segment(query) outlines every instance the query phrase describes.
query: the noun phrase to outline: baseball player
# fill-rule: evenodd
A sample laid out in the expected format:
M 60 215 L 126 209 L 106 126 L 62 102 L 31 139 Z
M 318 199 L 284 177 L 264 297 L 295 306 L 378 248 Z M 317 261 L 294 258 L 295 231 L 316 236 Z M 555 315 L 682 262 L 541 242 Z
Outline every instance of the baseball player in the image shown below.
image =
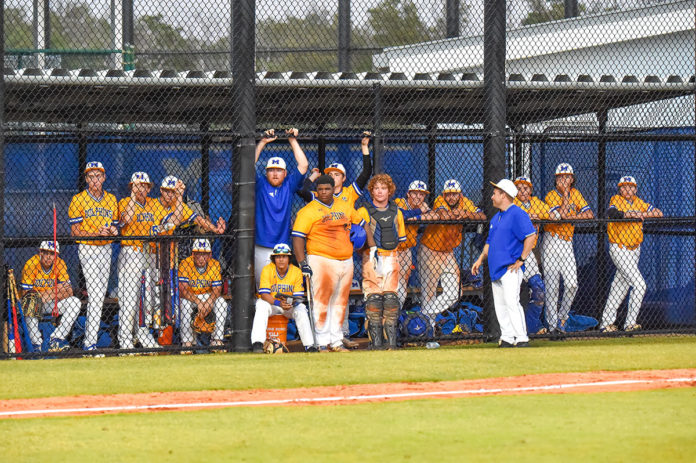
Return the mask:
M 615 323 L 618 308 L 625 298 L 630 289 L 633 288 L 629 297 L 628 310 L 624 326 L 624 331 L 633 331 L 641 329 L 637 319 L 646 289 L 646 284 L 639 270 L 640 247 L 643 240 L 643 233 L 642 220 L 646 218 L 664 217 L 662 211 L 647 203 L 637 196 L 637 184 L 635 178 L 631 176 L 624 176 L 618 181 L 619 194 L 611 197 L 608 218 L 639 218 L 642 222 L 609 222 L 608 227 L 609 254 L 616 267 L 616 273 L 611 285 L 607 301 L 603 313 L 600 329 L 605 332 L 612 332 L 617 330 Z
M 124 240 L 121 244 L 118 265 L 119 328 L 118 333 L 119 344 L 122 349 L 132 349 L 134 345 L 133 335 L 134 329 L 139 343 L 143 348 L 155 348 L 159 347 L 148 327 L 152 322 L 152 309 L 155 302 L 151 300 L 157 272 L 155 265 L 155 243 L 144 243 L 139 240 Z M 180 205 L 185 186 L 180 180 L 175 187 L 176 204 L 171 208 L 173 212 L 159 201 L 148 196 L 153 184 L 146 172 L 137 172 L 132 175 L 130 184 L 131 194 L 119 202 L 121 232 L 123 236 L 138 236 L 155 235 L 172 230 L 180 223 L 183 209 Z M 142 304 L 142 311 L 137 310 Z
M 276 243 L 288 243 L 290 238 L 292 198 L 293 194 L 301 188 L 303 178 L 308 168 L 308 162 L 305 154 L 296 139 L 298 132 L 296 128 L 285 130 L 297 164 L 297 169 L 288 173 L 285 160 L 279 157 L 271 157 L 266 164 L 265 176 L 257 173 L 256 178 L 256 194 L 255 215 L 256 219 L 255 242 L 255 275 L 257 287 L 260 281 L 261 270 L 270 262 L 270 255 Z M 273 130 L 267 130 L 257 145 L 255 156 L 256 163 L 265 146 L 277 138 Z
M 519 298 L 525 263 L 532 251 L 536 237 L 536 230 L 527 213 L 512 203 L 518 192 L 513 182 L 507 179 L 503 179 L 497 183 L 490 182 L 495 187 L 491 197 L 494 208 L 500 209 L 490 221 L 489 232 L 483 251 L 472 267 L 472 273 L 476 275 L 487 256 L 496 315 L 500 326 L 501 334 L 498 347 L 529 347 L 524 313 Z
M 182 261 L 179 267 L 179 285 L 181 297 L 181 316 L 180 333 L 182 345 L 186 347 L 192 346 L 193 341 L 192 318 L 193 309 L 197 308 L 197 318 L 204 319 L 212 312 L 214 313 L 215 327 L 212 333 L 210 347 L 222 346 L 225 321 L 227 313 L 227 303 L 221 295 L 223 285 L 222 280 L 220 263 L 212 257 L 212 248 L 210 242 L 206 239 L 195 239 L 192 248 L 192 255 Z
M 353 274 L 353 247 L 350 241 L 350 228 L 352 223 L 362 226 L 366 223 L 353 207 L 345 201 L 335 200 L 333 193 L 335 185 L 332 177 L 323 174 L 316 180 L 317 190 L 316 198 L 298 212 L 292 231 L 294 254 L 301 266 L 302 272 L 311 276 L 311 288 L 313 300 L 313 311 L 317 342 L 324 349 L 336 352 L 348 351 L 343 346 L 343 337 L 342 324 L 347 305 Z M 372 265 L 376 248 L 369 226 L 366 230 L 367 242 L 370 247 L 370 265 Z
M 544 303 L 545 291 L 544 282 L 540 272 L 536 256 L 532 250 L 529 254 L 524 264 L 524 281 L 527 281 L 531 291 L 530 306 L 527 310 L 526 315 L 535 320 L 534 326 L 539 326 Z M 532 220 L 539 219 L 546 220 L 550 219 L 549 206 L 537 197 L 532 195 L 533 185 L 531 181 L 528 177 L 520 176 L 515 179 L 514 183 L 519 192 L 514 200 L 514 204 L 524 210 Z M 537 245 L 540 227 L 536 225 L 536 233 L 533 249 Z M 537 334 L 547 334 L 546 328 L 542 327 L 537 332 Z M 527 322 L 529 329 L 531 324 Z
M 51 314 L 54 308 L 55 301 L 57 297 L 57 307 L 61 317 L 60 322 L 51 335 L 49 346 L 49 352 L 55 352 L 64 351 L 70 348 L 67 338 L 79 314 L 81 307 L 80 301 L 73 293 L 70 280 L 64 260 L 55 255 L 60 253 L 59 244 L 51 241 L 43 241 L 39 247 L 39 253 L 28 260 L 23 269 L 20 286 L 23 296 L 27 291 L 35 290 L 40 294 L 43 308 L 38 313 Z M 39 328 L 39 317 L 27 317 L 26 321 L 31 341 L 36 351 L 40 351 L 43 343 L 43 338 Z M 57 292 L 54 286 L 57 282 Z
M 84 171 L 87 189 L 73 196 L 68 211 L 69 222 L 72 236 L 81 237 L 98 237 L 113 236 L 118 234 L 117 226 L 119 221 L 118 204 L 115 196 L 103 190 L 103 185 L 106 178 L 105 169 L 100 161 L 88 162 Z M 78 241 L 78 255 L 85 278 L 88 298 L 86 322 L 83 347 L 85 351 L 95 350 L 102 313 L 104 299 L 106 294 L 110 274 L 112 251 L 111 240 L 98 241 L 90 240 Z
M 576 262 L 573 249 L 573 241 L 574 225 L 570 223 L 546 225 L 542 247 L 542 261 L 545 273 L 546 295 L 546 320 L 552 333 L 559 331 L 564 332 L 566 323 L 578 286 Z M 575 178 L 574 171 L 571 165 L 566 163 L 562 163 L 557 166 L 555 173 L 555 189 L 550 191 L 546 196 L 545 201 L 549 207 L 549 216 L 556 219 L 593 219 L 594 215 L 587 202 L 579 191 L 574 188 Z M 564 293 L 560 308 L 558 306 L 561 276 L 563 279 Z
M 419 229 L 419 224 L 407 224 L 411 220 L 429 220 L 437 218 L 437 213 L 431 210 L 425 200 L 429 193 L 426 183 L 419 180 L 415 180 L 410 184 L 405 198 L 398 198 L 394 201 L 400 209 L 406 221 L 406 241 L 399 244 L 398 250 L 400 273 L 398 289 L 398 294 L 400 307 L 402 308 L 407 296 L 408 284 L 413 266 L 413 249 L 417 243 L 417 236 Z
M 226 222 L 220 216 L 216 224 L 213 223 L 205 217 L 198 214 L 191 209 L 183 200 L 178 201 L 176 186 L 180 180 L 176 177 L 171 175 L 164 178 L 160 187 L 160 196 L 159 200 L 164 208 L 168 210 L 170 214 L 174 214 L 176 206 L 181 208 L 181 224 L 187 223 L 197 225 L 205 231 L 220 234 L 224 233 L 226 226 Z M 172 234 L 174 230 L 160 230 L 160 234 Z
M 434 326 L 436 315 L 446 310 L 459 298 L 460 274 L 458 265 L 453 251 L 462 241 L 462 228 L 460 224 L 436 224 L 427 226 L 421 239 L 421 245 L 418 251 L 418 259 L 419 273 L 421 280 L 424 312 L 430 317 L 431 322 Z M 442 194 L 436 198 L 433 208 L 441 220 L 486 220 L 485 214 L 461 193 L 461 187 L 458 181 L 451 179 L 444 183 Z M 438 280 L 442 288 L 442 292 L 438 297 L 437 292 Z
M 268 319 L 271 315 L 283 315 L 287 318 L 294 318 L 300 337 L 306 351 L 315 351 L 313 344 L 313 336 L 306 306 L 293 300 L 304 297 L 303 275 L 300 269 L 290 263 L 291 250 L 288 244 L 280 243 L 275 246 L 271 255 L 271 263 L 264 267 L 261 273 L 261 280 L 251 334 L 252 348 L 254 353 L 263 353 L 263 344 L 266 339 L 266 334 Z
M 363 292 L 366 303 L 365 308 L 368 325 L 368 332 L 371 349 L 381 349 L 383 345 L 383 332 L 386 336 L 388 349 L 397 349 L 397 329 L 400 306 L 397 291 L 399 283 L 400 271 L 398 249 L 399 244 L 406 241 L 406 232 L 403 214 L 395 202 L 389 200 L 397 188 L 388 174 L 379 174 L 369 179 L 368 188 L 372 201 L 366 201 L 358 212 L 368 224 L 376 244 L 376 265 L 370 265 L 370 261 L 375 258 L 367 250 L 362 253 Z

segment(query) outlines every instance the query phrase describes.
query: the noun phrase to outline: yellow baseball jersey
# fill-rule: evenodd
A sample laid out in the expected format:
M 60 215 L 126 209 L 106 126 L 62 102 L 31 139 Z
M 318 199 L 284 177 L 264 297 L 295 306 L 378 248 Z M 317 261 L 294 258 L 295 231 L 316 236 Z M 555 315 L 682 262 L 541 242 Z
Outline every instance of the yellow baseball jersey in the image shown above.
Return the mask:
M 69 224 L 72 226 L 80 223 L 82 228 L 85 232 L 98 234 L 99 229 L 103 226 L 117 226 L 119 221 L 118 204 L 116 198 L 113 194 L 107 192 L 103 192 L 102 197 L 98 199 L 93 197 L 87 190 L 85 190 L 73 196 L 68 211 Z M 78 241 L 78 243 L 92 245 L 102 245 L 111 243 L 111 241 Z
M 404 250 L 409 249 L 417 245 L 417 236 L 419 225 L 417 224 L 405 224 L 406 236 L 406 240 L 399 245 L 398 250 Z M 402 209 L 410 210 L 411 209 L 406 199 L 404 198 L 398 198 L 394 200 L 398 207 Z
M 272 262 L 264 267 L 261 272 L 258 294 L 268 294 L 274 297 L 278 293 L 285 295 L 291 295 L 295 297 L 304 296 L 303 276 L 300 269 L 296 266 L 290 264 L 286 273 L 282 277 L 278 272 L 275 264 Z
M 354 182 L 347 187 L 343 187 L 340 193 L 336 194 L 334 192 L 334 201 L 340 201 L 345 202 L 353 207 L 354 207 L 355 203 L 362 193 L 360 189 L 357 184 Z M 316 192 L 312 192 L 313 199 L 316 199 Z
M 58 283 L 70 282 L 66 264 L 59 256 L 52 267 L 46 272 L 40 264 L 40 256 L 37 254 L 27 261 L 23 269 L 20 287 L 24 290 L 29 290 L 33 289 L 40 292 L 53 291 L 54 286 L 54 282 L 57 276 Z
M 421 243 L 432 250 L 442 252 L 447 252 L 451 251 L 461 243 L 462 236 L 461 225 L 457 224 L 456 225 L 435 224 L 427 226 L 421 239 Z M 451 210 L 458 209 L 474 213 L 481 212 L 481 209 L 475 206 L 472 201 L 463 196 L 457 205 L 454 209 L 449 206 L 442 195 L 436 198 L 433 208 L 435 210 L 441 209 L 446 210 Z
M 184 224 L 188 222 L 193 222 L 198 215 L 194 212 L 192 210 L 186 203 L 182 203 L 183 207 L 182 213 L 181 220 L 180 224 Z M 166 208 L 167 214 L 165 217 L 165 219 L 174 214 L 174 206 L 170 206 L 172 207 Z M 159 234 L 164 235 L 172 235 L 175 229 L 172 229 L 167 231 L 163 231 Z
M 643 242 L 643 226 L 642 222 L 610 222 L 607 227 L 608 229 L 608 238 L 610 243 L 618 244 L 630 249 L 635 249 Z M 645 202 L 636 196 L 630 202 L 620 195 L 614 195 L 610 201 L 610 209 L 614 208 L 624 213 L 629 211 L 642 212 L 648 212 L 654 210 L 653 206 Z
M 549 211 L 549 206 L 544 202 L 537 197 L 533 195 L 528 203 L 524 203 L 515 197 L 513 203 L 522 209 L 529 214 L 536 214 L 539 219 L 543 219 L 545 220 L 550 218 Z M 537 229 L 537 234 L 535 238 L 534 246 L 535 248 L 538 240 L 540 225 L 535 225 L 536 231 Z
M 198 295 L 203 294 L 211 293 L 213 288 L 219 287 L 221 288 L 223 284 L 222 280 L 220 263 L 216 260 L 211 258 L 208 262 L 207 266 L 202 272 L 197 269 L 193 260 L 193 255 L 181 261 L 179 268 L 179 283 L 187 283 L 191 293 Z
M 571 188 L 569 199 L 569 213 L 568 220 L 577 216 L 577 215 L 590 209 L 588 204 L 580 192 L 576 188 Z M 561 224 L 547 224 L 544 230 L 567 241 L 571 241 L 574 233 L 574 225 L 570 223 L 565 223 Z M 562 195 L 555 189 L 549 192 L 546 196 L 545 201 L 549 208 L 549 214 L 559 210 L 562 203 Z
M 134 213 L 130 223 L 126 224 L 121 223 L 122 227 L 121 232 L 123 236 L 146 236 L 151 234 L 151 230 L 154 225 L 159 225 L 167 219 L 170 213 L 161 203 L 159 200 L 147 197 L 144 205 L 135 201 L 134 209 Z M 122 199 L 119 203 L 119 209 L 121 217 L 126 210 L 129 202 L 132 198 L 128 197 Z M 143 243 L 137 240 L 124 240 L 121 246 L 134 246 L 142 249 Z M 150 250 L 154 251 L 154 244 L 151 244 Z
M 375 230 L 378 225 L 374 222 L 369 214 L 369 211 L 364 207 L 360 207 L 357 212 L 362 217 L 364 221 L 372 226 L 372 230 L 378 250 L 383 251 L 388 251 L 380 247 L 382 243 L 378 242 L 380 237 L 375 233 Z M 401 210 L 398 210 L 396 223 L 397 229 L 397 238 L 399 244 L 406 242 L 406 232 L 404 219 Z M 397 247 L 398 250 L 398 244 Z
M 363 225 L 366 223 L 349 202 L 334 200 L 331 206 L 314 199 L 298 212 L 293 226 L 292 235 L 306 239 L 307 254 L 322 256 L 331 259 L 344 260 L 350 258 L 353 253 L 353 247 L 350 241 L 350 229 L 352 223 Z

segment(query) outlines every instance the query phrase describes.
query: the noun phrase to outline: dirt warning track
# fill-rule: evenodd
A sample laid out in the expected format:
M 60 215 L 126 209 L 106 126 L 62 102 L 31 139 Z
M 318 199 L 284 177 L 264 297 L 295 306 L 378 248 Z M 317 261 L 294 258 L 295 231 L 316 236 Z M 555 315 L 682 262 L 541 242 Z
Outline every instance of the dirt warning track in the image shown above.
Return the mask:
M 230 390 L 170 392 L 134 394 L 92 395 L 30 399 L 17 399 L 0 401 L 0 419 L 58 416 L 68 416 L 220 408 L 262 406 L 340 405 L 373 402 L 474 397 L 496 395 L 591 393 L 629 391 L 686 387 L 696 387 L 696 369 L 678 369 L 611 372 L 607 371 L 532 375 L 457 381 L 435 382 L 367 384 L 286 389 Z

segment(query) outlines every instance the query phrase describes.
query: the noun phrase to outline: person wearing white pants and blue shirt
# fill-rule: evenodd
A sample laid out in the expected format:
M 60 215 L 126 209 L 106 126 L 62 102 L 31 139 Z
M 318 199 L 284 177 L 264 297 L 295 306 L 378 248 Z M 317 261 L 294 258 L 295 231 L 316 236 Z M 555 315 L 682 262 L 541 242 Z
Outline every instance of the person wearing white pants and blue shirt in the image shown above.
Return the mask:
M 503 179 L 497 183 L 490 182 L 495 187 L 491 198 L 494 207 L 500 210 L 491 220 L 488 238 L 481 254 L 472 267 L 472 274 L 477 275 L 484 259 L 488 257 L 488 263 L 496 315 L 501 329 L 499 347 L 529 347 L 524 312 L 519 299 L 524 270 L 524 262 L 532 251 L 536 237 L 536 230 L 527 213 L 512 203 L 518 192 L 513 182 L 507 179 Z

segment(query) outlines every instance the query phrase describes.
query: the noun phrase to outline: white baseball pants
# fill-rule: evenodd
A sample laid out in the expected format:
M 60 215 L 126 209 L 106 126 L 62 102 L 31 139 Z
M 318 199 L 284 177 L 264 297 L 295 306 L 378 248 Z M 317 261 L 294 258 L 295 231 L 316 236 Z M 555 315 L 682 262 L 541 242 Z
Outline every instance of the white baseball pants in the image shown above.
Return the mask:
M 51 339 L 55 339 L 66 340 L 80 312 L 81 306 L 80 300 L 75 295 L 58 301 L 57 307 L 59 312 L 62 316 L 60 322 L 51 335 Z M 26 322 L 32 344 L 40 346 L 43 344 L 43 337 L 39 329 L 39 318 L 35 317 L 25 317 Z M 44 314 L 51 314 L 53 310 L 53 302 L 48 303 L 44 303 L 42 308 Z
M 85 333 L 83 345 L 85 349 L 91 346 L 96 346 L 101 319 L 104 300 L 107 290 L 111 266 L 112 248 L 111 244 L 101 245 L 94 245 L 80 244 L 78 248 L 78 253 L 83 272 L 85 279 L 88 299 L 85 328 Z
M 520 288 L 523 277 L 523 273 L 520 269 L 512 273 L 509 269 L 500 279 L 492 282 L 492 290 L 496 316 L 500 325 L 501 335 L 500 340 L 513 344 L 530 341 L 527 334 L 524 312 L 519 300 Z
M 444 252 L 434 251 L 425 246 L 420 246 L 418 253 L 418 262 L 419 272 L 422 289 L 423 312 L 430 317 L 432 323 L 434 324 L 436 315 L 448 309 L 459 298 L 460 273 L 459 268 L 452 252 Z M 442 288 L 442 293 L 437 295 L 438 280 Z
M 193 309 L 198 306 L 187 299 L 181 299 L 180 304 L 180 335 L 182 343 L 193 343 L 192 317 Z M 211 336 L 211 341 L 223 341 L 224 327 L 228 309 L 226 301 L 223 297 L 218 297 L 214 303 L 213 309 L 215 321 L 215 327 Z M 210 293 L 197 296 L 206 301 L 211 297 Z
M 413 262 L 412 253 L 412 248 L 400 250 L 398 254 L 399 264 L 400 270 L 399 283 L 397 292 L 400 304 L 402 308 L 408 294 L 408 282 L 411 274 Z
M 307 255 L 307 261 L 313 272 L 311 279 L 313 302 L 313 312 L 315 323 L 315 330 L 317 342 L 320 346 L 330 346 L 337 347 L 342 346 L 343 335 L 342 326 L 345 314 L 347 310 L 349 296 L 353 275 L 353 259 L 340 260 L 332 259 L 316 255 Z
M 256 302 L 255 307 L 256 307 L 251 334 L 251 340 L 252 344 L 258 342 L 263 343 L 266 339 L 266 333 L 268 322 L 268 318 L 273 315 L 280 315 L 285 313 L 283 309 L 259 298 Z M 292 317 L 295 321 L 302 344 L 306 347 L 313 345 L 313 338 L 307 308 L 304 304 L 298 304 L 292 308 Z
M 568 241 L 545 232 L 542 247 L 542 259 L 545 271 L 546 299 L 545 309 L 546 319 L 551 329 L 558 328 L 558 321 L 565 322 L 567 319 L 578 288 L 577 271 L 572 240 Z M 561 278 L 563 277 L 564 293 L 560 308 L 558 308 L 558 304 Z
M 260 283 L 260 278 L 263 268 L 271 262 L 270 257 L 273 249 L 255 245 L 254 253 L 255 267 L 255 276 L 256 288 L 258 288 Z
M 628 311 L 624 326 L 626 328 L 636 324 L 637 319 L 646 290 L 646 284 L 639 270 L 640 246 L 633 250 L 623 248 L 616 244 L 610 243 L 609 248 L 609 254 L 616 267 L 616 273 L 612 282 L 606 304 L 604 309 L 600 328 L 605 328 L 615 322 L 617 311 L 630 289 L 633 288 L 629 296 Z
M 532 251 L 527 258 L 524 263 L 525 268 L 523 276 L 523 280 L 527 281 L 536 274 L 540 274 L 539 267 L 535 254 Z
M 123 349 L 132 349 L 134 345 L 133 333 L 135 332 L 138 342 L 145 348 L 160 347 L 150 332 L 149 327 L 152 322 L 153 292 L 156 282 L 157 269 L 155 267 L 155 254 L 145 253 L 134 247 L 122 247 L 119 255 L 118 268 L 119 323 L 118 334 L 119 346 Z M 139 326 L 140 315 L 139 308 L 141 289 L 141 279 L 143 269 L 145 273 L 145 293 L 143 310 L 144 326 Z

